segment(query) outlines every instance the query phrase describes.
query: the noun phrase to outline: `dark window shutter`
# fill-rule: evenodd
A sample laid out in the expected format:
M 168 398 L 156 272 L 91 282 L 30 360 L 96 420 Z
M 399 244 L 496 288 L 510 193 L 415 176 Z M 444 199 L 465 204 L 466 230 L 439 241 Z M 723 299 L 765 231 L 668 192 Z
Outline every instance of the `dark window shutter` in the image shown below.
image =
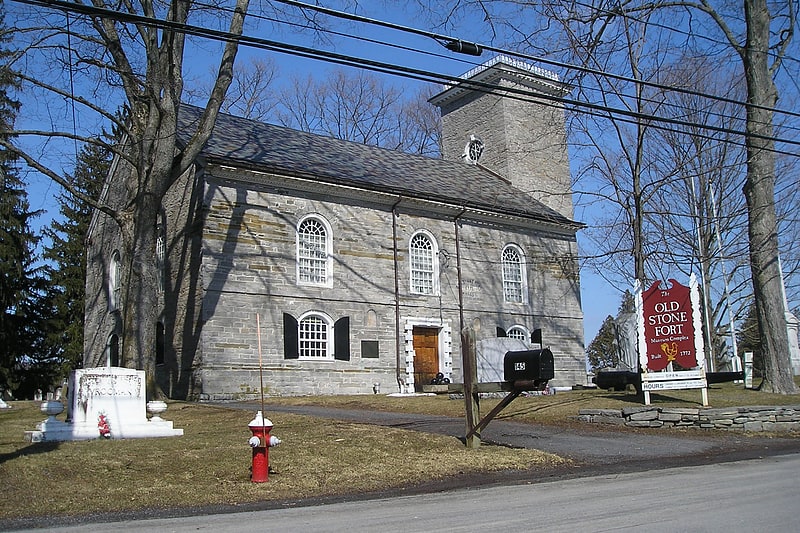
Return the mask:
M 298 322 L 293 316 L 285 312 L 283 315 L 284 343 L 284 359 L 298 359 L 299 355 L 298 342 Z
M 542 344 L 542 330 L 540 329 L 534 329 L 532 333 L 531 334 L 531 343 L 535 343 Z
M 497 335 L 497 337 L 507 337 L 507 334 L 504 328 L 498 326 L 496 329 Z
M 334 359 L 345 361 L 350 361 L 350 350 L 349 327 L 350 320 L 349 317 L 343 317 L 336 321 L 334 325 Z

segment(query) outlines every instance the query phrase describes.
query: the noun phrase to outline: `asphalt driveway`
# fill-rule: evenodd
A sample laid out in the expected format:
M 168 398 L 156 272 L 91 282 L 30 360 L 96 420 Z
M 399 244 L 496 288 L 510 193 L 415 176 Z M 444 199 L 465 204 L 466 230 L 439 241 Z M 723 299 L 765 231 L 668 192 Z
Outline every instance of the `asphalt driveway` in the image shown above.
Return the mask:
M 708 431 L 693 429 L 680 431 L 656 429 L 639 430 L 578 423 L 562 426 L 533 425 L 495 419 L 481 432 L 482 444 L 537 449 L 571 459 L 583 468 L 594 472 L 611 470 L 630 471 L 721 462 L 800 452 L 800 439 L 758 436 L 713 430 Z M 274 405 L 267 403 L 265 409 L 267 416 L 272 412 L 283 412 L 390 427 L 451 436 L 463 439 L 466 425 L 464 418 L 305 406 Z M 256 411 L 262 409 L 258 403 L 234 403 L 225 406 Z

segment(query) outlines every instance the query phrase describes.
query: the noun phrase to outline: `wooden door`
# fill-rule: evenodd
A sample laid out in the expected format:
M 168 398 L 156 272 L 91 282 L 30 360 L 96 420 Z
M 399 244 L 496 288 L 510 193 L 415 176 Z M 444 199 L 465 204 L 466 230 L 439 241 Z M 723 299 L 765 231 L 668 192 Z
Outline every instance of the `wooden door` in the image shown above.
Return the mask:
M 414 364 L 414 370 L 415 390 L 421 393 L 423 385 L 428 385 L 436 376 L 439 371 L 438 334 L 438 328 L 433 328 L 415 327 L 413 330 L 413 345 L 415 353 Z

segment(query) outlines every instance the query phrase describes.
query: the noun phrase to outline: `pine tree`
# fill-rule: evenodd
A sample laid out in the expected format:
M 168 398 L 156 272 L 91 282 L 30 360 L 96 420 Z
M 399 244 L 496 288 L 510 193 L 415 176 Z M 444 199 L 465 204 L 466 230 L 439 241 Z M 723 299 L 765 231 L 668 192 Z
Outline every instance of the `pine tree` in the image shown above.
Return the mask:
M 593 371 L 616 367 L 620 361 L 619 347 L 617 337 L 617 324 L 615 319 L 609 315 L 602 324 L 596 336 L 589 345 L 586 350 L 586 355 L 590 366 Z M 633 295 L 630 291 L 625 291 L 622 298 L 617 317 L 625 313 L 632 313 L 635 309 L 635 303 Z
M 66 376 L 71 370 L 82 366 L 86 267 L 85 241 L 92 216 L 92 208 L 68 195 L 62 195 L 58 198 L 63 221 L 54 221 L 52 228 L 44 231 L 53 243 L 44 250 L 44 258 L 50 261 L 48 268 L 53 311 L 47 341 L 48 345 L 59 352 L 62 373 Z M 74 175 L 70 180 L 75 188 L 90 197 L 97 199 L 110 165 L 110 152 L 96 145 L 85 146 L 79 155 Z
M 596 371 L 615 366 L 618 359 L 615 326 L 615 322 L 613 317 L 608 315 L 602 324 L 596 336 L 592 341 L 586 350 L 587 357 L 592 371 Z
M 34 254 L 38 238 L 31 229 L 31 221 L 39 212 L 31 212 L 24 183 L 20 177 L 16 164 L 18 155 L 9 149 L 0 148 L 0 347 L 0 392 L 7 391 L 17 394 L 25 381 L 29 381 L 32 361 L 40 344 L 38 332 L 40 312 L 37 303 L 44 285 Z M 12 96 L 19 85 L 17 76 L 8 65 L 8 59 L 13 53 L 4 46 L 9 40 L 4 19 L 4 11 L 0 5 L 0 134 L 8 141 L 14 141 L 8 133 L 12 128 L 21 104 Z

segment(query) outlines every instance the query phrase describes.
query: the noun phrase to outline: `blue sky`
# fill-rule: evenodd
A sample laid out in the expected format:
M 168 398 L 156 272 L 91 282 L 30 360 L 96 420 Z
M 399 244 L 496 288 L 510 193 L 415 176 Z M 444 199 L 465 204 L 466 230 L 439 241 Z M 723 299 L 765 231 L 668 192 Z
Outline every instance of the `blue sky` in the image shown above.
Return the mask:
M 371 40 L 396 42 L 411 50 L 401 50 L 363 41 L 354 41 L 337 38 L 331 43 L 323 43 L 313 34 L 288 31 L 245 30 L 248 35 L 336 52 L 454 76 L 458 76 L 492 57 L 490 53 L 477 57 L 455 54 L 447 50 L 433 39 L 383 28 L 352 23 L 338 29 L 343 32 L 356 32 Z M 584 269 L 581 280 L 586 345 L 592 340 L 606 316 L 615 314 L 620 302 L 620 294 L 599 277 Z M 245 47 L 241 49 L 238 61 L 247 61 L 253 57 L 271 57 L 278 69 L 278 85 L 293 75 L 311 75 L 322 80 L 334 68 L 344 68 L 321 61 Z M 31 208 L 44 211 L 37 225 L 48 226 L 59 213 L 55 198 L 61 189 L 49 179 L 37 174 L 27 174 Z M 63 129 L 72 119 L 65 111 L 57 112 L 29 94 L 24 101 L 23 113 L 17 127 L 35 126 L 44 129 Z M 195 79 L 205 76 L 216 67 L 218 43 L 201 42 L 199 49 L 188 51 L 185 78 L 190 85 Z M 410 18 L 408 14 L 396 9 L 386 9 L 384 2 L 361 2 L 361 15 L 438 33 L 445 33 L 422 20 Z M 38 149 L 50 155 L 51 164 L 58 168 L 63 164 L 67 172 L 71 171 L 75 149 L 73 145 L 42 145 Z M 482 20 L 473 20 L 460 20 L 458 33 L 449 35 L 468 41 L 484 42 Z M 392 76 L 386 76 L 389 83 L 413 90 L 423 82 Z M 79 115 L 76 127 L 92 134 L 98 131 L 96 124 L 88 123 Z M 18 5 L 12 2 L 6 5 L 13 11 Z

